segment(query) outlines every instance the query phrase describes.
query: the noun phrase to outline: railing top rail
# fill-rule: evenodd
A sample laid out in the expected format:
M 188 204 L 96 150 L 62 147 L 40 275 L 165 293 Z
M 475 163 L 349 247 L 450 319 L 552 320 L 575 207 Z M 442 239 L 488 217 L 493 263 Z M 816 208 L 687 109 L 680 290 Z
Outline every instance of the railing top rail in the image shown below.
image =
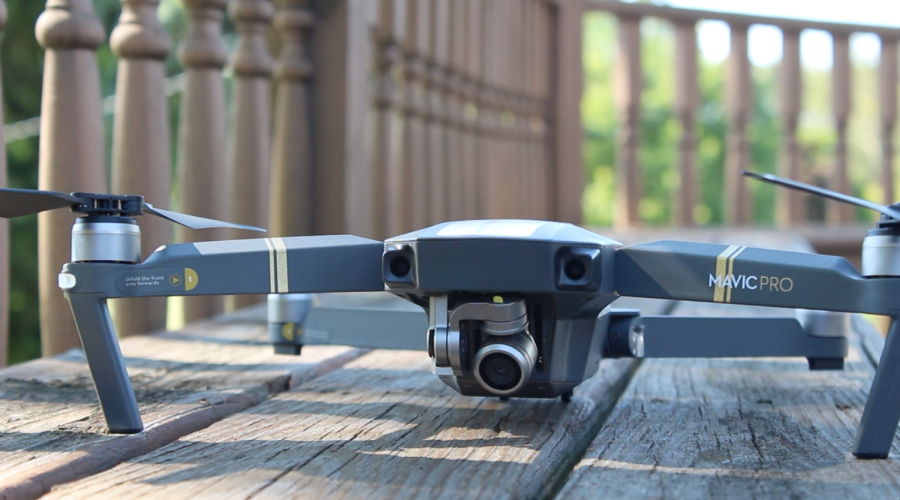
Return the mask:
M 631 17 L 637 17 L 646 16 L 663 18 L 676 23 L 691 23 L 701 20 L 719 20 L 735 25 L 751 25 L 755 24 L 772 25 L 789 32 L 795 32 L 807 29 L 823 30 L 834 34 L 845 35 L 855 32 L 863 32 L 876 34 L 883 38 L 893 40 L 900 39 L 900 28 L 882 26 L 836 23 L 790 18 L 771 17 L 692 9 L 677 8 L 639 3 L 629 3 L 616 0 L 585 0 L 585 10 L 596 10 L 609 12 L 620 16 Z

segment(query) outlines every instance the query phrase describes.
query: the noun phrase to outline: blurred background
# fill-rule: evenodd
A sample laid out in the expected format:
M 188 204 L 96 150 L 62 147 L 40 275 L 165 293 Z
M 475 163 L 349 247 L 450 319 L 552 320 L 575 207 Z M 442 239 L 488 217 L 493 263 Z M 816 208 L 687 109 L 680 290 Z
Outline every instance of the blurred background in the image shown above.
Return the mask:
M 561 130 L 565 103 L 552 95 L 575 77 L 583 92 L 577 99 L 581 137 L 568 138 L 568 147 L 583 146 L 575 157 L 580 165 L 567 167 L 578 179 L 566 181 L 548 174 L 532 190 L 541 191 L 545 179 L 558 205 L 567 192 L 575 211 L 533 209 L 515 204 L 478 212 L 477 216 L 550 216 L 591 226 L 616 226 L 617 230 L 660 226 L 777 225 L 781 208 L 774 188 L 758 183 L 728 188 L 729 144 L 746 147 L 744 168 L 784 174 L 786 133 L 796 138 L 793 177 L 883 203 L 898 181 L 884 172 L 896 153 L 885 149 L 885 120 L 892 122 L 896 109 L 885 114 L 882 39 L 893 44 L 893 91 L 896 96 L 896 37 L 900 36 L 900 14 L 888 1 L 862 0 L 852 2 L 671 0 L 638 3 L 710 12 L 689 14 L 682 21 L 693 28 L 696 61 L 679 54 L 678 25 L 664 15 L 615 8 L 617 2 L 579 2 L 574 16 L 563 2 L 538 2 L 521 36 L 542 25 L 540 9 L 547 10 L 547 29 L 528 48 L 509 49 L 525 61 L 542 40 L 561 45 L 560 26 L 574 18 L 581 31 L 576 47 L 581 61 L 563 64 L 550 49 L 530 73 L 538 83 L 534 95 L 546 93 L 547 115 L 513 105 L 485 104 L 460 89 L 460 116 L 478 120 L 493 108 L 497 126 L 517 122 L 520 116 L 541 115 L 523 123 L 538 136 L 564 147 L 553 135 Z M 388 92 L 412 88 L 412 77 L 402 72 L 414 65 L 416 36 L 433 49 L 443 24 L 453 22 L 468 58 L 457 67 L 449 55 L 449 68 L 481 86 L 491 78 L 470 76 L 473 58 L 482 68 L 491 63 L 483 33 L 499 15 L 474 11 L 468 1 L 457 18 L 457 3 L 434 2 L 416 34 L 409 20 L 422 13 L 426 2 L 372 2 L 377 7 L 353 7 L 353 2 L 325 1 L 275 2 L 280 10 L 292 5 L 310 12 L 317 18 L 306 50 L 316 70 L 325 64 L 317 42 L 324 47 L 334 15 L 352 17 L 354 9 L 367 10 L 365 36 L 373 36 L 372 56 L 362 62 L 364 87 L 378 95 L 387 80 Z M 41 104 L 45 51 L 35 38 L 35 22 L 46 6 L 36 1 L 7 1 L 8 17 L 0 46 L 9 188 L 37 188 Z M 37 215 L 10 221 L 9 364 L 41 356 L 37 231 Z M 799 19 L 799 104 L 785 106 L 784 29 L 762 23 L 745 25 L 747 74 L 743 75 L 732 50 L 734 22 L 706 18 L 712 12 Z M 112 169 L 117 59 L 110 48 L 108 34 L 116 27 L 123 9 L 119 0 L 92 0 L 93 12 L 107 35 L 96 51 L 104 113 L 104 139 L 107 176 Z M 179 114 L 185 86 L 174 78 L 167 85 L 173 208 L 178 209 Z M 157 14 L 174 47 L 180 46 L 188 32 L 190 16 L 181 0 L 160 0 Z M 815 227 L 830 219 L 822 200 L 804 197 L 787 223 L 816 237 Z M 860 210 L 833 219 L 848 229 L 849 247 L 858 246 L 864 227 L 875 221 L 875 214 Z M 850 69 L 841 67 L 847 84 L 834 75 L 836 37 L 847 40 Z M 235 51 L 240 37 L 230 16 L 223 16 L 221 38 L 230 53 Z M 343 227 L 377 237 L 404 224 L 374 226 L 345 223 Z M 857 25 L 830 32 L 816 28 L 818 22 L 884 26 L 882 33 L 866 32 Z M 745 189 L 748 214 L 729 214 L 729 196 Z M 845 123 L 844 183 L 834 180 L 843 119 Z M 173 48 L 164 59 L 165 77 L 178 77 L 184 71 Z M 729 97 L 729 81 L 746 77 L 749 100 Z M 696 97 L 683 87 L 692 78 L 678 75 L 685 58 L 695 66 Z M 224 96 L 229 110 L 233 103 L 234 73 L 230 64 L 224 71 Z M 692 166 L 693 196 L 683 205 L 685 161 Z M 279 54 L 282 40 L 270 30 L 266 38 L 269 52 Z M 785 110 L 795 115 L 796 131 L 785 132 Z M 367 121 L 391 105 L 374 100 Z M 836 94 L 847 92 L 846 113 L 836 109 Z M 469 22 L 483 27 L 481 33 L 460 32 Z M 350 40 L 355 26 L 348 21 L 340 34 Z M 550 148 L 529 151 L 558 159 Z M 440 57 L 424 55 L 425 62 L 434 66 Z M 349 41 L 333 50 L 355 51 Z M 397 46 L 410 57 L 397 61 Z M 391 119 L 367 127 L 391 127 Z M 323 232 L 327 224 L 313 225 L 311 232 Z M 625 172 L 635 177 L 634 185 L 626 185 Z M 377 182 L 378 171 L 360 182 Z M 489 179 L 479 184 L 504 189 Z M 694 131 L 685 144 L 685 125 Z M 640 40 L 623 52 L 623 42 Z M 686 106 L 692 110 L 687 122 L 682 111 Z M 338 57 L 349 71 L 349 57 Z M 313 86 L 311 100 L 322 99 Z M 741 139 L 731 135 L 739 125 Z M 479 157 L 481 166 L 493 157 Z M 456 50 L 452 38 L 446 51 Z M 889 128 L 895 143 L 898 131 Z M 452 84 L 446 98 L 453 99 Z M 694 158 L 683 159 L 689 149 Z

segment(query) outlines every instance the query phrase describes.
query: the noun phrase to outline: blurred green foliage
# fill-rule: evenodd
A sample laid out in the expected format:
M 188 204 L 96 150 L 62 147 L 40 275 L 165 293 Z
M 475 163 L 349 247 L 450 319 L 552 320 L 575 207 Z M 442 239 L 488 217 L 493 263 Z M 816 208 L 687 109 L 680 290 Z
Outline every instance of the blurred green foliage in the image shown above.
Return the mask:
M 644 73 L 639 159 L 642 168 L 643 196 L 639 204 L 640 217 L 648 225 L 664 225 L 673 223 L 675 195 L 680 187 L 677 149 L 682 127 L 671 111 L 674 91 L 674 31 L 668 23 L 652 18 L 642 20 L 642 64 Z M 582 113 L 586 136 L 584 147 L 586 188 L 583 199 L 584 221 L 590 225 L 611 225 L 614 219 L 616 113 L 613 104 L 612 78 L 617 46 L 617 23 L 612 15 L 595 12 L 585 14 L 583 59 L 585 79 Z M 702 225 L 723 223 L 723 183 L 728 127 L 724 96 L 725 62 L 711 62 L 701 57 L 698 62 L 698 83 L 702 104 L 697 114 L 697 150 L 699 201 L 693 212 L 695 222 Z M 883 203 L 880 182 L 881 158 L 877 93 L 877 68 L 866 62 L 854 60 L 852 110 L 849 128 L 849 168 L 853 194 Z M 810 182 L 827 186 L 833 166 L 833 154 L 836 137 L 831 112 L 831 71 L 803 70 L 803 111 L 798 132 L 804 166 Z M 751 150 L 750 169 L 776 173 L 781 129 L 778 114 L 778 66 L 752 68 L 754 112 L 748 127 L 748 138 Z M 775 187 L 750 182 L 755 220 L 762 225 L 773 224 L 775 217 Z M 809 198 L 809 215 L 814 220 L 824 220 L 823 200 Z M 857 221 L 871 221 L 875 215 L 861 209 L 857 211 Z M 900 193 L 900 181 L 895 190 Z

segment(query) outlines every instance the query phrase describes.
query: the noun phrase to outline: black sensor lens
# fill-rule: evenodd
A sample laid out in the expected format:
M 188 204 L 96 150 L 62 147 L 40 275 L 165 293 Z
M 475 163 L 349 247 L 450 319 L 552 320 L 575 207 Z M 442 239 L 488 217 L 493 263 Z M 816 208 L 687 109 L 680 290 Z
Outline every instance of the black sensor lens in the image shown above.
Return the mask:
M 521 368 L 518 365 L 509 355 L 495 352 L 487 356 L 481 361 L 479 369 L 482 380 L 493 389 L 503 391 L 512 389 L 518 384 L 522 376 Z
M 585 266 L 583 262 L 577 259 L 571 259 L 566 262 L 564 268 L 564 272 L 567 278 L 573 281 L 577 281 L 582 279 L 585 276 L 586 270 Z
M 404 256 L 395 256 L 391 261 L 389 266 L 392 274 L 397 277 L 400 278 L 404 277 L 409 274 L 411 268 L 411 264 L 409 260 Z

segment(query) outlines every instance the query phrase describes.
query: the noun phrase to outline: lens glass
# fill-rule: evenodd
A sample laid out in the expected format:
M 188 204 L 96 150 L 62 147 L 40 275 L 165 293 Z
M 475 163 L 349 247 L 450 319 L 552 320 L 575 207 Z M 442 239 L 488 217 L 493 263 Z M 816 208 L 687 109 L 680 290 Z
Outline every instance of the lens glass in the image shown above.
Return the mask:
M 571 280 L 576 281 L 580 280 L 584 277 L 586 273 L 586 269 L 584 263 L 576 259 L 572 259 L 565 263 L 564 271 L 567 277 Z
M 512 389 L 519 383 L 522 376 L 521 368 L 518 365 L 508 354 L 494 352 L 485 357 L 480 364 L 479 368 L 481 377 L 484 382 L 492 388 L 503 391 Z
M 411 267 L 410 261 L 406 257 L 401 255 L 393 258 L 390 263 L 390 270 L 393 275 L 399 278 L 405 277 L 410 271 Z

